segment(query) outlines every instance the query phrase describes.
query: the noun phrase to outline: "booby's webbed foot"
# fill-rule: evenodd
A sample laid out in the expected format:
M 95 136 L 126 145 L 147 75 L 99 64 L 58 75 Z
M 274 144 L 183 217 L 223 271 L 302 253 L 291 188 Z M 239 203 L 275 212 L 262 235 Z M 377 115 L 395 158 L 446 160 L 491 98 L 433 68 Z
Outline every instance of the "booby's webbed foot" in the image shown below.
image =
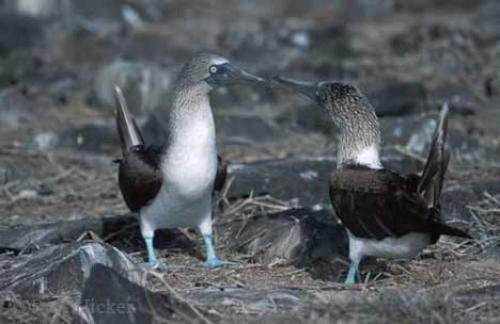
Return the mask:
M 355 284 L 356 280 L 356 276 L 358 269 L 359 265 L 359 261 L 357 260 L 355 261 L 351 261 L 351 263 L 349 269 L 348 274 L 344 283 L 344 284 L 349 285 Z
M 164 272 L 168 271 L 172 269 L 172 267 L 158 261 L 153 262 L 155 263 L 147 262 L 143 262 L 139 264 L 140 266 L 145 268 L 149 270 L 155 270 L 159 271 Z
M 207 258 L 205 262 L 203 262 L 203 267 L 208 268 L 215 268 L 228 265 L 237 265 L 237 263 L 233 262 L 220 260 L 216 255 L 214 250 L 213 243 L 212 235 L 207 234 L 203 234 L 203 239 L 205 244 L 206 252 L 206 258 Z
M 220 260 L 220 259 L 216 257 L 214 258 L 208 259 L 202 263 L 203 267 L 210 269 L 225 266 L 234 266 L 239 264 L 239 263 L 228 261 Z

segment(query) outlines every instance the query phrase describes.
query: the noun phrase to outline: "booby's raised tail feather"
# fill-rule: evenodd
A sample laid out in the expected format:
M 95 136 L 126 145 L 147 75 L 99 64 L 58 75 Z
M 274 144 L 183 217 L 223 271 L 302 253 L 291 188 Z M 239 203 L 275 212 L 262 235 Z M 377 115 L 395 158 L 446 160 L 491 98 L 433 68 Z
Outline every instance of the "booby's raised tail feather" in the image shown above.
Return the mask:
M 421 176 L 418 183 L 417 189 L 425 198 L 429 207 L 439 208 L 439 202 L 445 174 L 447 169 L 450 157 L 450 152 L 446 145 L 448 121 L 448 115 L 449 109 L 447 103 L 445 103 L 441 110 L 439 121 L 434 133 L 431 146 L 430 152 Z
M 114 92 L 116 109 L 116 122 L 122 151 L 122 155 L 125 156 L 129 150 L 133 147 L 140 146 L 144 146 L 144 141 L 142 137 L 141 133 L 133 117 L 129 114 L 127 104 L 124 97 L 121 88 L 115 84 L 114 88 Z

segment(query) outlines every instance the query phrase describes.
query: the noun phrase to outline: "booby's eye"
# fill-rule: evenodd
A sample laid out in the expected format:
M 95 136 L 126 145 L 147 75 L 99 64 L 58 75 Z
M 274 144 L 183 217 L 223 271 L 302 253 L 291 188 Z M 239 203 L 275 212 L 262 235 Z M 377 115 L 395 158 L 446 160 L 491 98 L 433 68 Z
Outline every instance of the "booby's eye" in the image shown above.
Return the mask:
M 211 65 L 209 69 L 210 73 L 211 73 L 213 74 L 217 72 L 218 69 L 217 66 L 213 65 L 212 66 Z

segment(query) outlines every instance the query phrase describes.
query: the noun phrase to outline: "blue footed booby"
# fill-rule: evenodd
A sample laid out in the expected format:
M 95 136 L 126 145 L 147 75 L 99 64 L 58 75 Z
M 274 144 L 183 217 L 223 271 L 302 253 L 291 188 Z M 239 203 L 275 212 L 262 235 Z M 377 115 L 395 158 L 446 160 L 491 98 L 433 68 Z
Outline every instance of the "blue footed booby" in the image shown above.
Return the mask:
M 448 109 L 446 103 L 442 108 L 432 141 L 431 149 L 421 175 L 413 174 L 404 176 L 383 168 L 379 157 L 380 137 L 379 123 L 373 107 L 365 96 L 353 85 L 340 82 L 304 82 L 276 76 L 278 82 L 310 98 L 327 112 L 340 131 L 337 159 L 337 168 L 332 173 L 330 179 L 330 196 L 333 208 L 347 230 L 349 239 L 349 257 L 351 261 L 345 284 L 354 284 L 360 260 L 365 256 L 388 258 L 411 258 L 415 256 L 429 244 L 433 244 L 443 235 L 472 238 L 462 230 L 444 224 L 440 218 L 440 205 L 439 200 L 450 155 L 446 144 Z
M 185 227 L 190 228 L 197 228 L 202 235 L 206 251 L 206 260 L 203 265 L 210 268 L 229 263 L 218 259 L 213 246 L 212 229 L 212 193 L 214 189 L 220 190 L 224 183 L 226 171 L 225 167 L 217 153 L 214 121 L 208 95 L 210 91 L 217 87 L 242 82 L 265 84 L 266 81 L 243 70 L 230 63 L 227 59 L 213 54 L 201 53 L 194 57 L 184 65 L 176 81 L 169 120 L 168 139 L 165 145 L 159 147 L 146 145 L 134 120 L 128 111 L 121 89 L 115 86 L 116 112 L 116 119 L 123 157 L 119 161 L 119 186 L 123 197 L 130 210 L 140 214 L 140 230 L 146 245 L 148 258 L 147 265 L 152 267 L 163 266 L 158 263 L 153 246 L 153 240 L 156 229 Z

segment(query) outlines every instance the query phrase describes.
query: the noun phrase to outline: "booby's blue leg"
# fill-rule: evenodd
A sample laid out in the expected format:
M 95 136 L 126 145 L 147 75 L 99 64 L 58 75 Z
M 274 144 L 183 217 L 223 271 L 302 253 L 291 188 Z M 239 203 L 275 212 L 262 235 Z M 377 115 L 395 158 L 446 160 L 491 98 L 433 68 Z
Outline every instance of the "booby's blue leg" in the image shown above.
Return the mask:
M 169 267 L 159 262 L 156 257 L 153 244 L 153 237 L 143 237 L 146 245 L 147 251 L 147 262 L 140 264 L 148 268 L 161 270 L 165 271 L 169 269 Z
M 226 265 L 237 264 L 233 262 L 223 261 L 218 258 L 215 253 L 213 245 L 213 240 L 212 235 L 207 234 L 203 234 L 202 236 L 204 241 L 206 252 L 206 260 L 207 261 L 203 262 L 203 266 L 207 268 L 212 268 L 219 267 L 223 265 Z
M 154 267 L 157 263 L 157 261 L 153 245 L 153 237 L 145 237 L 144 239 L 146 244 L 148 259 L 148 264 L 152 267 Z
M 359 266 L 360 260 L 352 260 L 350 265 L 347 277 L 344 283 L 344 284 L 349 285 L 355 284 L 357 271 Z

